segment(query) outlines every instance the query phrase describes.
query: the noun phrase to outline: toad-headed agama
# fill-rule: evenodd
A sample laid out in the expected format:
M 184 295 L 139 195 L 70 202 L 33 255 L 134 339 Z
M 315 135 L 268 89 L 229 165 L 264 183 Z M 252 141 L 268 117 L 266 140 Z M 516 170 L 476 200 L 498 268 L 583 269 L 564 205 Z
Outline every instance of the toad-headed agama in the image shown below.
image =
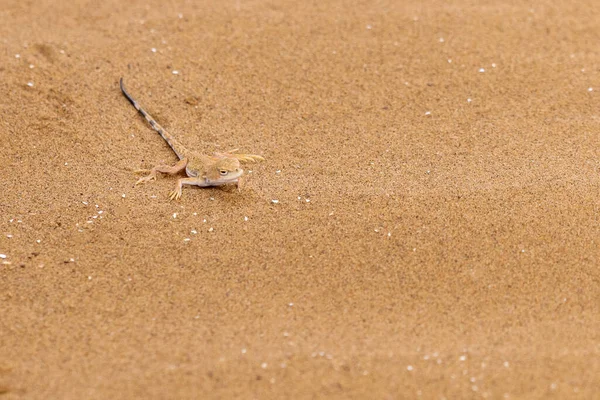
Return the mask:
M 258 155 L 234 153 L 238 150 L 221 153 L 217 152 L 212 155 L 205 155 L 189 150 L 157 123 L 131 96 L 126 90 L 121 77 L 120 87 L 123 94 L 145 118 L 154 130 L 158 132 L 179 158 L 179 162 L 172 166 L 164 165 L 158 165 L 150 170 L 136 170 L 140 173 L 148 173 L 148 175 L 139 179 L 135 185 L 145 183 L 156 179 L 157 172 L 173 175 L 185 170 L 187 177 L 178 179 L 175 189 L 171 191 L 169 196 L 171 200 L 181 199 L 183 185 L 194 185 L 202 187 L 217 186 L 234 183 L 240 188 L 241 179 L 244 172 L 240 167 L 240 162 L 249 162 L 264 161 L 264 158 Z

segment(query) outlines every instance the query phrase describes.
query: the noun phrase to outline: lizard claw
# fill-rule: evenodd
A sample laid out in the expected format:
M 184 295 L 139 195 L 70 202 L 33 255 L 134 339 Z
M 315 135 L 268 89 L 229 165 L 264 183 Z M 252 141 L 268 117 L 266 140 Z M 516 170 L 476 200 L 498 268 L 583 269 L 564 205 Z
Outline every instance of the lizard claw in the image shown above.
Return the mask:
M 169 197 L 170 200 L 178 200 L 181 198 L 182 192 L 181 187 L 170 192 Z
M 133 185 L 136 186 L 139 184 L 143 184 L 153 180 L 156 180 L 156 174 L 154 173 L 152 173 L 147 176 L 141 178 Z

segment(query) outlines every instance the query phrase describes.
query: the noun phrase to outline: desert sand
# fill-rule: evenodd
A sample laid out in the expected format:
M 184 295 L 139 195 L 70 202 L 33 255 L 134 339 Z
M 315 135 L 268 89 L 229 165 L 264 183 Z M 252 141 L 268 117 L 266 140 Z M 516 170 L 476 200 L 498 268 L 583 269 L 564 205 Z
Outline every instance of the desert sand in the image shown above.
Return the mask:
M 0 399 L 323 399 L 548 399 L 591 399 L 600 396 L 600 7 L 597 1 L 389 1 L 35 1 L 4 0 L 0 9 L 0 183 Z M 249 166 L 245 189 L 185 187 L 181 201 L 168 201 L 176 178 L 162 175 L 157 181 L 135 187 L 135 169 L 177 161 L 172 151 L 119 92 L 120 76 L 134 97 L 170 132 L 192 150 L 209 153 L 235 148 L 264 156 L 267 161 Z

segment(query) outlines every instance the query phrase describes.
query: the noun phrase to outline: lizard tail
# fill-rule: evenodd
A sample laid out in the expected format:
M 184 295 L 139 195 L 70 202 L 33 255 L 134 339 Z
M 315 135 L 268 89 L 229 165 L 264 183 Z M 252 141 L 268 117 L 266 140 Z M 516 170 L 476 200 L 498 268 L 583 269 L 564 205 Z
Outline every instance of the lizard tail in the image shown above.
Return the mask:
M 154 130 L 160 134 L 161 136 L 168 144 L 176 154 L 180 160 L 181 159 L 185 158 L 188 152 L 186 148 L 154 120 L 152 116 L 148 114 L 126 90 L 123 82 L 123 78 L 120 78 L 120 88 L 123 94 L 128 100 L 136 109 L 148 122 Z

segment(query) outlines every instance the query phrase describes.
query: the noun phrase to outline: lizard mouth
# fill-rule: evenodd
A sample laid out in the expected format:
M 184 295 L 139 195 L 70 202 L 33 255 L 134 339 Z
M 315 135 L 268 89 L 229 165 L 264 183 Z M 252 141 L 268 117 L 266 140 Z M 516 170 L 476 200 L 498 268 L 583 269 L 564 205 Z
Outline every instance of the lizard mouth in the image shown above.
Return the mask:
M 238 169 L 236 170 L 231 172 L 225 176 L 221 176 L 216 180 L 209 181 L 210 184 L 215 185 L 223 185 L 229 183 L 233 183 L 237 182 L 239 178 L 243 175 L 244 171 L 243 169 Z

